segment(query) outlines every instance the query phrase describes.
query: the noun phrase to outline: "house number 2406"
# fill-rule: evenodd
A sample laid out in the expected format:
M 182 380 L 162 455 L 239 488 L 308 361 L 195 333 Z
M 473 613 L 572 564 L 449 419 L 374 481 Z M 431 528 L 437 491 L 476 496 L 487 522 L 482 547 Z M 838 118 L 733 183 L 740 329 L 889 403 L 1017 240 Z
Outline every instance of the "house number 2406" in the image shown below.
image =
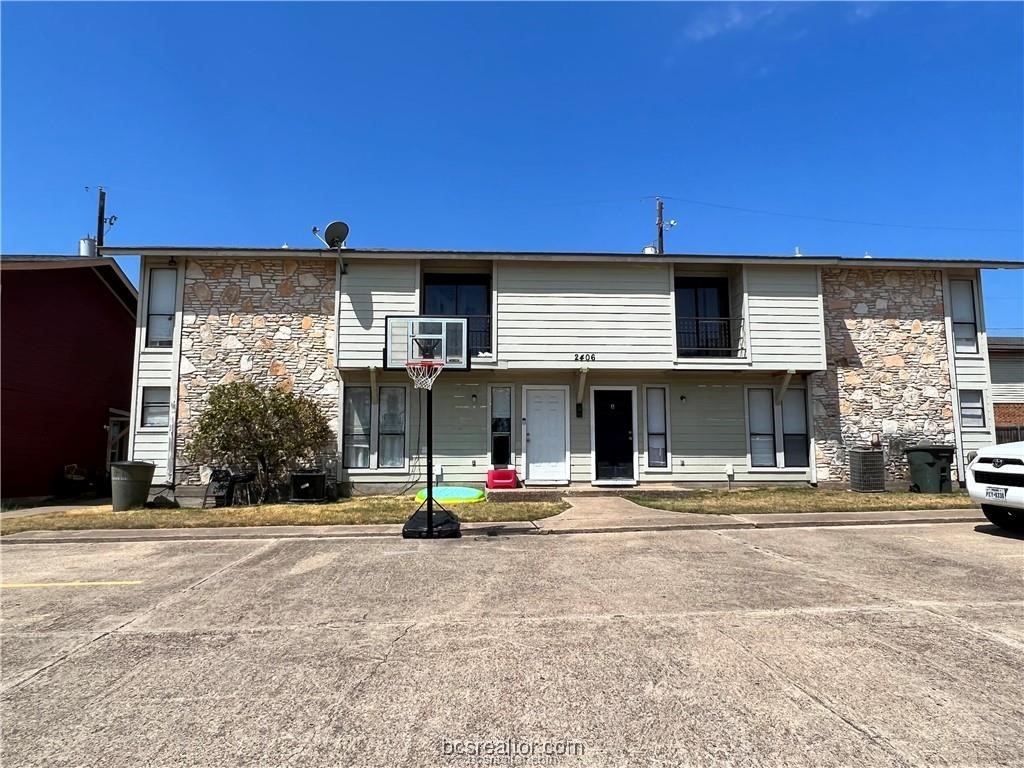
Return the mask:
M 575 353 L 575 361 L 591 362 L 596 361 L 596 357 L 595 353 Z

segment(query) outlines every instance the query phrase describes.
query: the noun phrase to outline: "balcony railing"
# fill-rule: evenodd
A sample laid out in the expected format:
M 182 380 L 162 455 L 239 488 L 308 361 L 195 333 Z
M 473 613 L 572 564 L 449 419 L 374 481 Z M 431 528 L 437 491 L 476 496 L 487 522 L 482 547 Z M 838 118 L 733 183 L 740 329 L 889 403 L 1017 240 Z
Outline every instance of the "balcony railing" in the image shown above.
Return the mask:
M 678 357 L 740 357 L 743 351 L 740 345 L 742 338 L 742 318 L 728 318 L 676 317 L 677 353 Z
M 476 356 L 492 353 L 491 315 L 471 315 L 466 317 L 468 321 L 467 326 L 467 343 L 470 356 Z

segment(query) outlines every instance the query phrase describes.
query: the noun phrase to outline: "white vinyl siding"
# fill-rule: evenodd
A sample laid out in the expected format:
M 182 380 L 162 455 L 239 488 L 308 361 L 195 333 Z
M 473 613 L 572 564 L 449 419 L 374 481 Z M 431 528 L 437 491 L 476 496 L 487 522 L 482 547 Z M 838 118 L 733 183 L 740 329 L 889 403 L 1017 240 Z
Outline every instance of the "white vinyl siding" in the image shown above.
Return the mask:
M 998 352 L 990 349 L 991 393 L 991 398 L 994 403 L 1024 403 L 1024 351 L 1018 352 Z
M 338 367 L 343 368 L 382 367 L 385 332 L 385 318 L 390 315 L 420 315 L 418 303 L 418 264 L 415 260 L 376 262 L 353 260 L 347 263 L 347 273 L 342 276 L 339 286 L 338 329 Z
M 668 367 L 674 358 L 673 313 L 668 273 L 665 265 L 629 264 L 572 265 L 537 262 L 499 262 L 497 266 L 497 308 L 498 358 L 513 368 L 561 368 Z
M 748 301 L 748 311 L 746 340 L 749 345 L 752 367 L 762 369 L 820 370 L 825 368 L 824 341 L 822 322 L 822 308 L 816 268 L 795 266 L 748 266 L 746 270 Z
M 133 380 L 132 413 L 129 456 L 131 460 L 154 464 L 153 484 L 172 483 L 172 443 L 175 430 L 178 388 L 176 379 L 180 352 L 177 348 L 183 285 L 181 277 L 183 266 L 170 266 L 166 259 L 142 259 L 140 275 L 139 311 L 137 319 Z M 166 423 L 158 425 L 151 419 L 144 425 L 143 416 L 148 390 L 150 403 L 158 391 L 166 393 L 167 413 Z
M 971 452 L 995 443 L 994 417 L 991 393 L 991 381 L 984 323 L 984 309 L 980 294 L 980 277 L 978 271 L 954 271 L 948 274 L 943 284 L 946 301 L 947 346 L 952 352 L 950 363 L 951 382 L 954 387 L 954 427 L 959 443 L 958 465 L 961 470 L 967 463 Z M 981 408 L 984 421 L 981 426 L 971 403 L 967 405 L 969 419 L 965 424 L 961 419 L 963 403 L 961 398 L 964 392 L 979 392 L 981 396 Z
M 577 377 L 568 371 L 506 372 L 494 387 L 511 387 L 513 408 L 512 445 L 514 467 L 523 478 L 521 407 L 524 386 L 569 386 L 570 477 L 573 483 L 592 483 L 590 390 L 592 386 L 638 386 L 638 393 L 649 388 L 664 389 L 667 397 L 669 468 L 650 468 L 647 460 L 648 420 L 640 400 L 637 415 L 640 482 L 726 482 L 725 467 L 732 464 L 737 482 L 808 481 L 809 468 L 768 467 L 751 470 L 748 463 L 748 434 L 744 416 L 746 395 L 745 386 L 728 373 L 686 374 L 685 379 L 656 372 L 624 373 L 589 373 L 583 395 L 583 417 L 576 417 Z M 443 373 L 434 388 L 434 470 L 443 482 L 483 487 L 490 466 L 491 415 L 489 395 L 491 372 L 473 371 L 466 373 Z M 425 392 L 410 390 L 408 432 L 410 460 L 406 469 L 345 470 L 344 478 L 367 488 L 386 485 L 389 491 L 411 493 L 425 485 Z M 749 375 L 753 386 L 768 389 L 774 386 L 770 375 Z M 405 373 L 385 373 L 385 386 L 401 383 Z M 357 380 L 354 386 L 368 386 L 368 377 Z

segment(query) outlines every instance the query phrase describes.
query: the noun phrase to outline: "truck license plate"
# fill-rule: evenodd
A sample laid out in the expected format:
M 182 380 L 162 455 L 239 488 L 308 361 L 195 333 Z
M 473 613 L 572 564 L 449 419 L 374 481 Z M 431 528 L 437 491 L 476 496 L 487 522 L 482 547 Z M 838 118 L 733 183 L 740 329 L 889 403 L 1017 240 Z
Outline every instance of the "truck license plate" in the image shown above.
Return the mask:
M 986 486 L 985 496 L 987 499 L 1000 500 L 1005 500 L 1007 490 L 1006 488 Z

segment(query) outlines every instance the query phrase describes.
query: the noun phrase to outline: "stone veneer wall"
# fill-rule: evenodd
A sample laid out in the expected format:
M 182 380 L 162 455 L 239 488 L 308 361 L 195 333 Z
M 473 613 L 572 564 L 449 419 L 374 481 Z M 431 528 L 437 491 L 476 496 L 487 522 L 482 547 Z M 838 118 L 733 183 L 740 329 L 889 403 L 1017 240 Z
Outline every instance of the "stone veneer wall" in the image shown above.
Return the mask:
M 902 448 L 923 441 L 953 445 L 955 440 L 941 273 L 933 270 L 900 270 L 863 268 L 825 269 L 822 274 L 827 360 L 826 372 L 810 376 L 814 403 L 812 416 L 819 481 L 849 479 L 847 450 L 853 447 L 870 443 L 873 432 L 881 435 L 890 479 L 902 479 L 908 475 Z
M 212 386 L 244 378 L 310 396 L 322 406 L 337 432 L 339 381 L 335 360 L 335 262 L 331 260 L 188 260 L 185 272 L 176 440 L 176 482 L 182 485 L 200 483 L 200 467 L 186 463 L 182 450 Z

